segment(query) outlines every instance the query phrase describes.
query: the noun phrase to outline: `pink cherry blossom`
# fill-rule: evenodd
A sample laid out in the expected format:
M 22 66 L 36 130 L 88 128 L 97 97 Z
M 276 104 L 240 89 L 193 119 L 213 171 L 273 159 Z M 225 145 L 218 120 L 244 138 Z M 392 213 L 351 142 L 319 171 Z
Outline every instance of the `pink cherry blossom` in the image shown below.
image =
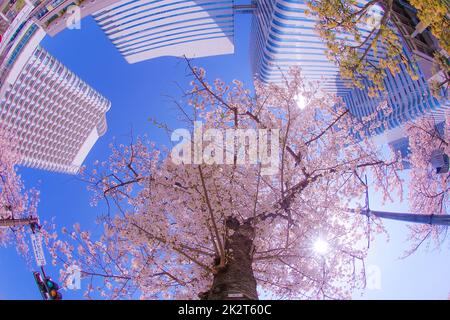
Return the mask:
M 304 82 L 298 69 L 291 69 L 283 86 L 255 83 L 255 94 L 251 95 L 240 81 L 228 85 L 219 79 L 208 83 L 204 69 L 191 67 L 193 78 L 191 90 L 186 94 L 186 104 L 180 107 L 180 113 L 192 130 L 195 121 L 202 121 L 204 128 L 224 129 L 280 129 L 279 150 L 280 168 L 274 175 L 262 175 L 261 164 L 174 164 L 168 151 L 141 136 L 128 145 L 111 144 L 111 154 L 108 161 L 96 164 L 92 174 L 85 175 L 93 194 L 93 204 L 105 203 L 109 211 L 103 218 L 104 233 L 98 238 L 76 227 L 71 240 L 47 239 L 53 257 L 63 266 L 74 264 L 80 266 L 85 281 L 89 284 L 86 296 L 92 298 L 93 291 L 110 298 L 134 297 L 136 293 L 143 299 L 169 298 L 174 299 L 211 299 L 226 298 L 233 293 L 242 294 L 243 298 L 256 299 L 262 295 L 279 298 L 333 299 L 350 297 L 352 289 L 365 286 L 364 259 L 367 253 L 367 240 L 384 229 L 379 219 L 367 224 L 367 218 L 348 209 L 363 205 L 366 175 L 370 177 L 371 183 L 386 201 L 402 190 L 402 181 L 399 176 L 403 161 L 396 155 L 387 156 L 369 137 L 374 129 L 383 124 L 375 114 L 363 119 L 355 118 L 338 97 L 319 90 L 317 84 Z M 314 245 L 318 239 L 327 245 L 326 255 L 314 250 Z M 305 107 L 300 109 L 295 101 L 298 93 L 305 97 Z M 375 113 L 389 111 L 385 103 Z M 67 276 L 62 270 L 61 281 Z

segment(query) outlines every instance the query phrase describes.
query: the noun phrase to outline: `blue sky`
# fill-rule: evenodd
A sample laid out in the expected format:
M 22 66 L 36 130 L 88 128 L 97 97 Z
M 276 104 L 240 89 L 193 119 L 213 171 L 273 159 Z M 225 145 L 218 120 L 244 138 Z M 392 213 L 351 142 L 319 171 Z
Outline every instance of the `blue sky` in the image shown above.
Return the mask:
M 152 117 L 173 127 L 177 125 L 176 112 L 166 95 L 179 98 L 181 93 L 174 81 L 186 87 L 189 81 L 185 63 L 180 59 L 170 57 L 160 58 L 131 65 L 126 62 L 91 18 L 89 17 L 82 20 L 81 30 L 65 30 L 54 38 L 46 37 L 41 45 L 90 85 L 100 92 L 112 102 L 111 110 L 107 113 L 108 131 L 94 146 L 84 163 L 89 167 L 96 159 L 103 160 L 109 155 L 108 145 L 113 137 L 128 142 L 131 127 L 135 136 L 146 132 L 152 140 L 161 143 L 167 143 L 167 138 L 163 132 L 153 127 L 148 119 Z M 374 242 L 366 265 L 376 265 L 380 272 L 381 278 L 380 289 L 366 291 L 362 297 L 372 299 L 446 299 L 450 290 L 450 275 L 448 271 L 450 264 L 450 254 L 448 242 L 440 251 L 427 252 L 422 249 L 416 254 L 405 260 L 398 259 L 409 246 L 405 242 L 407 234 L 405 224 L 401 222 L 387 222 L 391 237 L 389 244 L 383 237 Z M 93 229 L 97 228 L 94 223 L 95 217 L 103 213 L 101 209 L 89 207 L 90 194 L 86 189 L 86 185 L 73 176 L 20 167 L 19 171 L 28 187 L 37 186 L 41 191 L 41 200 L 39 210 L 41 220 L 49 220 L 54 217 L 59 228 L 64 225 L 70 227 L 76 222 L 80 222 L 82 228 Z M 250 67 L 249 47 L 250 15 L 236 16 L 235 34 L 235 55 L 230 55 L 196 59 L 195 64 L 205 68 L 210 78 L 219 77 L 227 81 L 238 78 L 250 87 L 252 80 Z M 0 299 L 41 299 L 32 274 L 22 258 L 17 255 L 14 248 L 0 248 Z M 64 298 L 69 299 L 82 298 L 82 290 L 63 292 Z M 46 271 L 57 280 L 58 274 L 56 269 L 49 266 Z M 406 206 L 395 205 L 390 208 L 395 211 L 408 210 Z M 47 261 L 51 260 L 47 252 Z

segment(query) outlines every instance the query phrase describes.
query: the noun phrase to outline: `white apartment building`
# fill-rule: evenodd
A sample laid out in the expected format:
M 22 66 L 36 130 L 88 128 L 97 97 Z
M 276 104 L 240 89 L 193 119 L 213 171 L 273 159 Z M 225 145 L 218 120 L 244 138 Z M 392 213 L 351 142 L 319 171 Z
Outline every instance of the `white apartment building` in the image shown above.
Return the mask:
M 35 40 L 31 39 L 22 51 L 12 67 L 2 86 L 2 93 L 0 97 L 0 125 L 8 129 L 15 135 L 22 165 L 53 171 L 73 174 L 77 173 L 88 153 L 99 137 L 105 133 L 107 128 L 105 113 L 110 109 L 110 102 L 43 49 L 34 45 L 40 39 Z
M 99 137 L 104 134 L 107 128 L 105 113 L 110 109 L 110 102 L 84 82 L 38 45 L 47 33 L 53 35 L 66 27 L 66 19 L 72 15 L 68 10 L 74 4 L 79 6 L 81 17 L 117 0 L 81 0 L 77 2 L 62 0 L 29 0 L 24 2 L 12 2 L 4 5 L 0 17 L 2 21 L 1 30 L 3 38 L 0 44 L 0 126 L 9 130 L 15 135 L 17 148 L 21 156 L 21 165 L 71 174 L 77 173 L 88 153 Z

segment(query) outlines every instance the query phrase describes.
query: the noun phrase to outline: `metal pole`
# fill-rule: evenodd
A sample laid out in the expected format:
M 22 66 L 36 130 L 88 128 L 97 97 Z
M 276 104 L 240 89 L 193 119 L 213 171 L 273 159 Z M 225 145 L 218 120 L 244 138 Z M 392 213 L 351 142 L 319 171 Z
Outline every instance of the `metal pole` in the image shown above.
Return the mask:
M 10 219 L 0 219 L 0 227 L 14 227 L 18 226 L 31 225 L 38 222 L 38 219 L 36 218 L 30 217 L 30 218 Z
M 450 215 L 438 215 L 434 214 L 428 215 L 424 214 L 402 213 L 389 212 L 383 211 L 367 210 L 363 209 L 359 213 L 368 216 L 373 215 L 377 217 L 382 218 L 393 220 L 404 221 L 414 223 L 428 224 L 433 225 L 437 225 L 450 226 Z

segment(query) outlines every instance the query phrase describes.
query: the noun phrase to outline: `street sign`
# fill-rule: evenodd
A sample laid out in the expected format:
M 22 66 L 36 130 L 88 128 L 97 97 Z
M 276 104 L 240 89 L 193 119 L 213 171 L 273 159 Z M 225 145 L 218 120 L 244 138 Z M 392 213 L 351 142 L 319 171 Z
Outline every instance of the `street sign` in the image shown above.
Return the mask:
M 40 233 L 33 233 L 35 234 L 31 234 L 31 240 L 34 253 L 36 261 L 37 266 L 45 266 L 46 264 L 45 256 L 43 251 L 42 242 L 42 237 Z

